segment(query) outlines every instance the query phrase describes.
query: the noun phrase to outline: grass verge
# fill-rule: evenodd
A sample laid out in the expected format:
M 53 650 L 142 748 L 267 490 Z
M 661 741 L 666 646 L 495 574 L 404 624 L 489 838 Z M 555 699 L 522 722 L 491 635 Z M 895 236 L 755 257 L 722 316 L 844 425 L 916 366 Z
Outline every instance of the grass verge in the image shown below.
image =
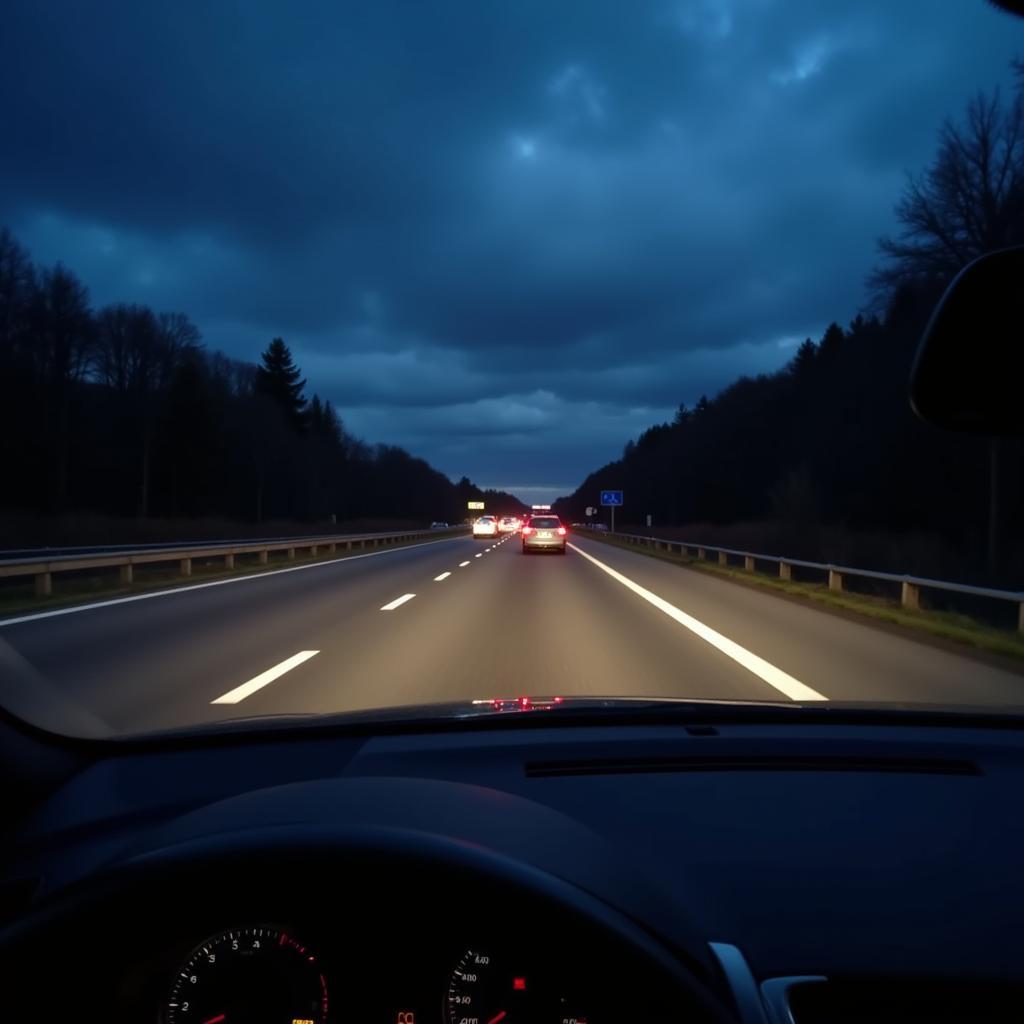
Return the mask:
M 135 580 L 130 584 L 120 584 L 116 567 L 102 570 L 87 570 L 53 574 L 53 594 L 43 598 L 35 596 L 33 579 L 29 578 L 6 581 L 0 591 L 0 619 L 27 613 L 37 613 L 69 607 L 79 604 L 233 578 L 241 578 L 279 569 L 336 561 L 371 552 L 391 550 L 422 543 L 423 539 L 380 546 L 319 553 L 312 558 L 296 550 L 296 558 L 289 559 L 285 552 L 270 553 L 266 564 L 260 563 L 255 555 L 236 556 L 234 569 L 225 569 L 223 557 L 207 559 L 193 558 L 191 576 L 181 576 L 175 563 L 146 563 L 135 566 Z
M 876 623 L 880 622 L 918 635 L 1024 663 L 1024 634 L 991 626 L 962 613 L 924 609 L 915 611 L 906 609 L 896 600 L 845 591 L 838 593 L 829 590 L 827 585 L 785 580 L 757 571 L 751 572 L 737 566 L 699 560 L 694 557 L 636 545 L 597 534 L 587 533 L 589 537 L 611 545 L 754 588 L 768 591 L 829 610 L 849 615 Z

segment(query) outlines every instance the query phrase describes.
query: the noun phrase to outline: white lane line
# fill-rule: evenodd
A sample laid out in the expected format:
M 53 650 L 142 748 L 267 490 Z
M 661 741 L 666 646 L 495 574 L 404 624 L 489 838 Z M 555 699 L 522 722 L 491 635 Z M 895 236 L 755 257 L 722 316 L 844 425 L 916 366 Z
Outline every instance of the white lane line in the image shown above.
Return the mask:
M 451 575 L 451 571 L 447 571 L 434 578 L 434 582 L 440 582 L 447 578 Z
M 380 608 L 381 611 L 391 611 L 396 609 L 416 596 L 414 593 L 407 593 L 397 598 Z
M 574 544 L 569 544 L 571 548 L 623 585 L 776 689 L 794 701 L 827 701 L 828 698 L 656 595 L 597 559 Z
M 246 582 L 281 574 L 321 568 L 343 562 L 350 562 L 360 559 L 380 556 L 438 543 L 446 543 L 446 539 L 428 541 L 338 558 L 302 565 L 179 587 L 84 604 L 0 620 L 0 628 L 28 622 L 82 612 L 116 605 L 157 598 L 207 588 Z
M 483 557 L 482 556 L 483 552 L 479 552 L 474 556 L 477 558 Z
M 463 567 L 467 566 L 471 564 L 469 560 L 467 560 L 460 563 L 458 567 Z
M 316 649 L 308 651 L 301 651 L 268 670 L 210 702 L 212 704 L 235 704 L 256 692 L 286 673 L 319 653 Z

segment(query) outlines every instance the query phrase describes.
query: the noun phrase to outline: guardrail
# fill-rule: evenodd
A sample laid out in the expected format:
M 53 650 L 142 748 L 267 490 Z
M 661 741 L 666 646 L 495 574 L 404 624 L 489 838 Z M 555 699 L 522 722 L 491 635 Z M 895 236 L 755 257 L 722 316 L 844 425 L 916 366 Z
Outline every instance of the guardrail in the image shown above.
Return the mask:
M 1018 604 L 1018 630 L 1024 632 L 1024 592 L 1002 590 L 886 572 L 853 568 L 792 558 L 664 539 L 650 536 L 603 532 L 587 528 L 589 534 L 610 539 L 624 540 L 637 546 L 687 555 L 691 553 L 699 560 L 708 560 L 709 553 L 716 555 L 719 564 L 728 566 L 730 558 L 742 558 L 745 570 L 755 572 L 757 562 L 777 563 L 779 579 L 791 580 L 793 567 L 798 567 L 827 573 L 828 588 L 834 592 L 843 592 L 845 576 L 881 580 L 901 585 L 901 606 L 913 610 L 920 610 L 920 595 L 922 590 L 939 590 L 995 600 L 1009 601 Z
M 296 552 L 309 551 L 309 557 L 316 557 L 322 549 L 327 554 L 335 554 L 340 549 L 348 551 L 408 542 L 423 538 L 457 534 L 465 531 L 466 527 L 456 527 L 445 530 L 431 530 L 293 538 L 271 541 L 184 545 L 157 549 L 145 548 L 86 554 L 6 559 L 0 562 L 0 578 L 33 576 L 36 597 L 44 597 L 52 595 L 53 574 L 87 569 L 118 568 L 120 583 L 128 585 L 134 581 L 134 566 L 157 563 L 178 563 L 180 576 L 191 577 L 193 560 L 223 558 L 225 569 L 234 569 L 236 556 L 256 555 L 258 564 L 267 565 L 271 553 L 286 552 L 288 560 L 296 559 Z

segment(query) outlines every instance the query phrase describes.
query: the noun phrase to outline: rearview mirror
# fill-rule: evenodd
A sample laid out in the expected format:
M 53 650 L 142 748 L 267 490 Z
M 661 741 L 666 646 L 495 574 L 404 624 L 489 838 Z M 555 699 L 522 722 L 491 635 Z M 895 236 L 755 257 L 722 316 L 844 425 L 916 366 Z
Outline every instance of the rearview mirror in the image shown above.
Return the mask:
M 911 374 L 910 402 L 917 415 L 928 423 L 951 430 L 999 436 L 1024 436 L 1024 246 L 995 251 L 980 257 L 966 266 L 948 287 L 930 319 L 917 352 Z

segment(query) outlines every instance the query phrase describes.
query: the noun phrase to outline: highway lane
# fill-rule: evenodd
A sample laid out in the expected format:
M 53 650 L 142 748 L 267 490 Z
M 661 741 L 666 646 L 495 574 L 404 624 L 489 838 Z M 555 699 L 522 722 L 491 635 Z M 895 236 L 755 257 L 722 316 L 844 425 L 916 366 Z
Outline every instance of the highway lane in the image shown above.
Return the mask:
M 1024 704 L 1024 664 L 1017 673 L 899 634 L 740 585 L 647 556 L 588 539 L 575 539 L 577 546 L 672 601 L 712 627 L 726 632 L 729 636 L 835 700 L 896 701 L 997 705 Z
M 1004 704 L 1021 702 L 1024 677 L 924 644 L 586 538 L 574 538 L 570 554 L 522 556 L 515 536 L 498 545 L 463 537 L 286 570 L 0 627 L 0 640 L 62 693 L 85 705 L 117 731 L 159 729 L 245 715 L 321 712 L 520 694 L 664 696 L 761 700 L 850 699 Z

